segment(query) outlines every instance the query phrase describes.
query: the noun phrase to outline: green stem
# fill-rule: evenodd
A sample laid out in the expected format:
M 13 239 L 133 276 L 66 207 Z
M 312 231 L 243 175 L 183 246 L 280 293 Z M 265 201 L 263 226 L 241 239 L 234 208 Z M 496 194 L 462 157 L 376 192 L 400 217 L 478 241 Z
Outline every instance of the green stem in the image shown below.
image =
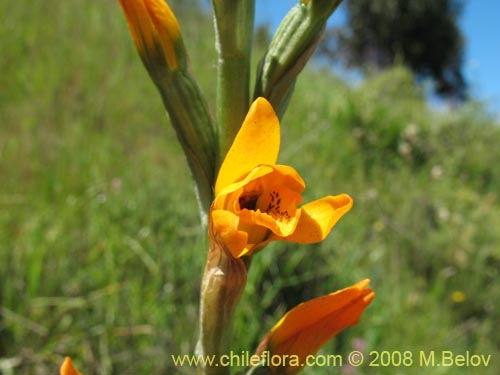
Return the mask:
M 216 45 L 218 54 L 217 108 L 216 113 L 219 136 L 219 156 L 216 164 L 220 165 L 242 123 L 247 112 L 250 100 L 250 76 L 251 52 L 254 18 L 254 0 L 213 0 L 214 16 L 216 35 Z

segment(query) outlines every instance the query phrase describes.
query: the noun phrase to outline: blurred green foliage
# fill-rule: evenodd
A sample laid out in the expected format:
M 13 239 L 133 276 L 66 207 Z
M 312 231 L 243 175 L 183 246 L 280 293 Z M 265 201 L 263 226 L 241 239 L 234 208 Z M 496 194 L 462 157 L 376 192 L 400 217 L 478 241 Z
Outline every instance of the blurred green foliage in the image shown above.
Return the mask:
M 64 355 L 71 355 L 82 373 L 124 375 L 194 373 L 194 368 L 175 369 L 169 354 L 192 354 L 195 342 L 199 284 L 208 245 L 201 231 L 188 169 L 158 96 L 136 54 L 117 1 L 32 1 L 29 6 L 0 0 L 1 25 L 0 110 L 0 374 L 55 374 Z M 500 287 L 500 211 L 498 187 L 500 183 L 500 126 L 476 103 L 441 114 L 429 110 L 409 71 L 398 67 L 351 87 L 319 67 L 311 66 L 298 80 L 296 92 L 282 124 L 283 135 L 280 162 L 294 165 L 308 183 L 305 200 L 345 192 L 355 197 L 355 208 L 340 222 L 326 241 L 318 245 L 272 244 L 254 258 L 247 287 L 236 316 L 234 351 L 254 350 L 261 337 L 285 311 L 302 301 L 349 285 L 368 276 L 378 295 L 357 326 L 347 330 L 323 349 L 322 353 L 347 353 L 354 347 L 364 346 L 367 356 L 371 350 L 451 351 L 493 355 L 488 368 L 444 367 L 310 368 L 304 374 L 483 374 L 499 373 Z M 179 15 L 194 72 L 213 105 L 216 69 L 211 20 L 174 3 Z M 466 300 L 452 299 L 457 292 Z

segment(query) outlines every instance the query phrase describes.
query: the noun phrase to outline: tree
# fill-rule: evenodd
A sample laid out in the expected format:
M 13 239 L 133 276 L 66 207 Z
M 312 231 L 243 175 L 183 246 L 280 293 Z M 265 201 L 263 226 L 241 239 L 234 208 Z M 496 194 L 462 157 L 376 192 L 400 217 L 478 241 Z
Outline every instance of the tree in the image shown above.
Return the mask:
M 357 67 L 371 66 L 381 69 L 396 63 L 402 63 L 410 68 L 418 78 L 432 78 L 435 84 L 435 91 L 440 95 L 462 100 L 466 98 L 467 86 L 462 73 L 464 41 L 457 22 L 463 7 L 462 0 L 348 0 L 346 3 L 347 19 L 346 29 L 330 29 L 320 48 L 320 52 L 323 56 L 339 58 L 347 65 Z

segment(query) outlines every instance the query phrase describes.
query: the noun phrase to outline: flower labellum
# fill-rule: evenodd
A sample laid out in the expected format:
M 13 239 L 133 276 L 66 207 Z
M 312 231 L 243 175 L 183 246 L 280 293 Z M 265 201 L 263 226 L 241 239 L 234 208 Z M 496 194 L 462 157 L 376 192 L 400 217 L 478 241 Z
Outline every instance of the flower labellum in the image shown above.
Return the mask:
M 302 200 L 301 194 L 305 188 L 305 183 L 297 172 L 290 166 L 276 165 L 280 144 L 280 131 L 279 120 L 270 103 L 265 98 L 258 98 L 253 103 L 239 131 L 220 168 L 215 187 L 215 197 L 210 214 L 210 238 L 215 240 L 235 258 L 253 254 L 272 241 L 281 240 L 299 243 L 315 243 L 323 240 L 335 224 L 353 205 L 352 198 L 345 194 L 325 197 L 298 207 Z

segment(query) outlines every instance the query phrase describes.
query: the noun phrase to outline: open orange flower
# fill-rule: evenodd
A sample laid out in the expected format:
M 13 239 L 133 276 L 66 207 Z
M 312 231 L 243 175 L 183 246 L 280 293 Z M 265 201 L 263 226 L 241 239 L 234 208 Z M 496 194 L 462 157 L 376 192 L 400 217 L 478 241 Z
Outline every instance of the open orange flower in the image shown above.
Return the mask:
M 263 339 L 257 350 L 258 356 L 268 349 L 270 356 L 278 356 L 284 360 L 279 367 L 270 366 L 273 371 L 282 374 L 294 374 L 302 370 L 304 366 L 308 364 L 308 356 L 313 355 L 328 341 L 345 328 L 356 324 L 364 310 L 371 302 L 375 296 L 375 292 L 367 287 L 371 280 L 365 279 L 349 287 L 328 295 L 316 298 L 304 303 L 300 304 L 288 312 L 272 329 Z
M 347 194 L 328 196 L 298 207 L 302 200 L 301 194 L 305 188 L 305 183 L 297 172 L 290 166 L 276 165 L 280 144 L 280 127 L 278 118 L 269 102 L 263 98 L 258 98 L 252 105 L 237 135 L 220 168 L 215 187 L 215 197 L 210 214 L 210 224 L 211 237 L 229 251 L 232 256 L 237 258 L 253 254 L 271 241 L 281 240 L 302 243 L 313 243 L 323 241 L 337 221 L 352 207 L 353 201 Z
M 60 375 L 82 375 L 79 371 L 74 368 L 72 361 L 70 357 L 66 357 L 65 360 L 61 366 L 60 371 Z

